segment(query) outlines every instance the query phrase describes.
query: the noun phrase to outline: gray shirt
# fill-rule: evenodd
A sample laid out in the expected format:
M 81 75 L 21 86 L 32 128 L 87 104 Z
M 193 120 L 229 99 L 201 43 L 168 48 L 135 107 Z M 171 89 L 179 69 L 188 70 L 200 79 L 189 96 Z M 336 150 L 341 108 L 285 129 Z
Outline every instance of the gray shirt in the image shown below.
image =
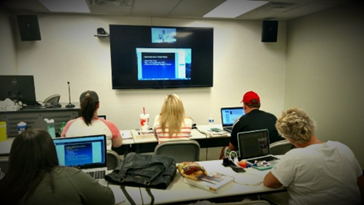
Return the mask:
M 53 176 L 54 176 L 55 191 L 53 194 L 50 184 L 50 175 L 46 174 L 42 181 L 36 189 L 34 193 L 28 200 L 25 204 L 30 205 L 48 204 L 57 205 L 82 205 L 80 204 L 89 205 L 101 205 L 99 204 L 107 205 L 111 205 L 115 203 L 114 195 L 112 191 L 109 187 L 105 187 L 100 184 L 94 179 L 87 174 L 78 169 L 67 167 L 59 167 L 54 170 Z

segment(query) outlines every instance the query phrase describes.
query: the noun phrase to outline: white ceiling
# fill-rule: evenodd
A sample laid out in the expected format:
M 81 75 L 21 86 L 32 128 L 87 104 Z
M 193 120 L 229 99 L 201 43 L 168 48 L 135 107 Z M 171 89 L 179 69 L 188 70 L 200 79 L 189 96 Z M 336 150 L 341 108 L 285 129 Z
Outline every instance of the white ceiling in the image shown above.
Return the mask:
M 90 14 L 95 15 L 109 15 L 132 16 L 162 17 L 169 18 L 202 18 L 207 13 L 224 2 L 226 0 L 132 0 L 131 5 L 115 6 L 107 6 L 93 5 L 89 4 Z M 346 3 L 353 1 L 361 1 L 359 0 L 266 0 L 268 3 L 249 12 L 235 18 L 238 20 L 287 20 L 303 16 Z M 57 13 L 55 12 L 51 12 L 37 0 L 0 0 L 0 6 L 10 12 L 16 14 L 18 14 Z M 83 0 L 88 2 L 97 1 L 101 1 L 99 0 Z M 130 0 L 124 0 L 126 5 Z M 50 0 L 53 1 L 67 1 L 65 0 Z M 110 2 L 115 0 L 102 0 Z

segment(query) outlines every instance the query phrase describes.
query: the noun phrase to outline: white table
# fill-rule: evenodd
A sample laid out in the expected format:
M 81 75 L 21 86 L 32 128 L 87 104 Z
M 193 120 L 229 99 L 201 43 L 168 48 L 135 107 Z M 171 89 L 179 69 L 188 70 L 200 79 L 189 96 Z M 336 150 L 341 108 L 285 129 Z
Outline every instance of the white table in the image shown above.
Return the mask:
M 8 156 L 10 152 L 11 146 L 15 137 L 11 137 L 9 138 L 8 136 L 7 140 L 3 141 L 0 141 L 0 156 Z
M 247 168 L 245 173 L 236 173 L 229 167 L 224 167 L 222 164 L 222 160 L 213 160 L 211 161 L 202 161 L 197 163 L 201 164 L 208 172 L 219 172 L 234 177 L 235 179 L 234 183 L 223 188 L 220 192 L 216 194 L 212 192 L 195 187 L 184 183 L 183 177 L 177 172 L 174 180 L 166 190 L 156 189 L 151 189 L 152 192 L 155 198 L 155 204 L 166 204 L 187 201 L 200 200 L 213 198 L 243 195 L 264 193 L 269 192 L 280 190 L 284 191 L 286 188 L 274 189 L 265 187 L 262 183 L 264 177 L 270 170 L 260 171 L 253 168 Z M 146 192 L 144 188 L 141 188 L 142 197 L 145 204 L 149 204 L 151 200 L 149 196 Z

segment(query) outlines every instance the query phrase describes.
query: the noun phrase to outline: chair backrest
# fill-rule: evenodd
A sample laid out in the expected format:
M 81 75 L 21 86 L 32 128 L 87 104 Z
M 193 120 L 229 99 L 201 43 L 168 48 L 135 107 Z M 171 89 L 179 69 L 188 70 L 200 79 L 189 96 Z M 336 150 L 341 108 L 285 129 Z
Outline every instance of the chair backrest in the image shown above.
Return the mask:
M 118 153 L 114 152 L 116 151 L 111 150 L 107 150 L 107 168 L 108 170 L 112 170 L 116 168 L 120 163 L 121 161 L 119 157 Z
M 273 143 L 270 144 L 271 154 L 276 155 L 283 155 L 290 150 L 294 148 L 294 144 L 293 146 L 289 141 L 284 139 L 284 140 L 277 141 Z
M 155 147 L 154 154 L 159 155 L 164 155 L 173 157 L 177 163 L 191 161 L 199 161 L 200 150 L 200 146 L 198 142 L 194 140 L 178 140 L 174 141 L 167 141 L 160 144 L 159 144 Z

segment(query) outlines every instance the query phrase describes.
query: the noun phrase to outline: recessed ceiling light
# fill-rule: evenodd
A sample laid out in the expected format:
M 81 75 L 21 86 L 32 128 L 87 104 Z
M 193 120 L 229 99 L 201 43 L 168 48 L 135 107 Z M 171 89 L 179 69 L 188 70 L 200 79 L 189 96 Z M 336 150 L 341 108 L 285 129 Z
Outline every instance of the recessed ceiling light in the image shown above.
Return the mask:
M 85 0 L 43 0 L 39 0 L 47 9 L 53 12 L 65 12 L 84 13 L 90 13 L 90 11 L 87 4 Z
M 204 17 L 227 18 L 235 18 L 241 15 L 261 6 L 269 2 L 265 1 L 261 1 L 245 0 L 228 0 L 224 2 L 224 3 L 217 7 L 215 9 L 204 15 Z

